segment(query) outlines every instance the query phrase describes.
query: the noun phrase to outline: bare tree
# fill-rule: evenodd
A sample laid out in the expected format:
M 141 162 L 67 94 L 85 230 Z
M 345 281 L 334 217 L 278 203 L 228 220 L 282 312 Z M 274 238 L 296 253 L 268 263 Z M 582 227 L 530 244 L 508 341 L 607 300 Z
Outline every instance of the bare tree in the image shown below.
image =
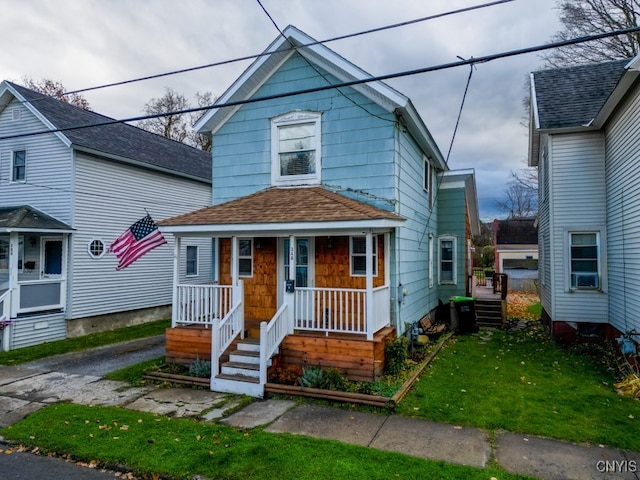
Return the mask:
M 211 151 L 212 143 L 211 137 L 199 134 L 194 129 L 190 129 L 188 137 L 189 137 L 188 143 L 193 146 L 202 150 L 209 152 Z M 197 106 L 200 107 L 206 107 L 212 105 L 216 100 L 211 92 L 206 92 L 201 94 L 197 91 L 195 95 Z M 199 119 L 203 112 L 195 112 L 190 114 L 190 124 L 193 125 Z
M 158 98 L 152 98 L 144 107 L 143 111 L 145 115 L 164 115 L 140 121 L 137 126 L 146 130 L 206 151 L 211 151 L 211 140 L 199 134 L 192 129 L 192 125 L 199 117 L 198 113 L 172 113 L 192 108 L 189 100 L 182 94 L 167 87 L 163 96 Z M 209 91 L 201 95 L 198 91 L 196 98 L 197 106 L 209 106 L 212 102 L 212 95 Z
M 552 41 L 560 41 L 577 37 L 609 32 L 638 26 L 638 21 L 640 17 L 640 0 L 559 0 L 557 4 L 563 29 L 552 37 Z M 547 52 L 542 57 L 548 67 L 557 67 L 599 62 L 634 57 L 640 52 L 640 31 L 626 34 L 559 48 Z
M 22 80 L 22 84 L 27 88 L 45 95 L 53 97 L 66 103 L 68 103 L 87 110 L 91 110 L 90 105 L 86 98 L 80 94 L 75 93 L 71 94 L 65 94 L 66 90 L 61 82 L 45 78 L 41 79 L 37 81 L 25 75 Z
M 504 192 L 504 198 L 496 202 L 496 207 L 507 214 L 510 219 L 528 218 L 536 214 L 537 210 L 538 191 L 537 188 L 537 171 L 534 169 L 525 169 L 519 172 L 511 172 L 512 179 L 507 185 Z
M 173 112 L 184 110 L 190 107 L 189 102 L 185 96 L 167 87 L 163 96 L 158 98 L 153 98 L 145 104 L 143 111 L 145 115 L 150 115 L 167 114 L 165 115 L 140 121 L 138 125 L 139 127 L 151 132 L 179 142 L 184 142 L 188 134 L 188 117 L 184 114 L 174 114 Z

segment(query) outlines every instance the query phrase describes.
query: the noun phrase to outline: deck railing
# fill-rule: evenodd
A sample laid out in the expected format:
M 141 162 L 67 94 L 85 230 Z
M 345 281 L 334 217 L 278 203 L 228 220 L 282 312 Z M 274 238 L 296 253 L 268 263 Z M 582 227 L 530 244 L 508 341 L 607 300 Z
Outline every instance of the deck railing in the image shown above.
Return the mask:
M 260 384 L 263 385 L 267 382 L 267 375 L 268 361 L 277 350 L 287 334 L 291 333 L 291 307 L 286 301 L 280 308 L 269 322 L 262 322 L 260 326 Z
M 374 332 L 389 324 L 389 312 L 390 290 L 387 285 L 373 290 L 373 311 L 367 315 L 366 290 L 352 289 L 304 287 L 295 288 L 294 328 L 300 330 L 326 332 L 366 334 L 368 338 L 373 338 Z
M 177 303 L 176 307 L 177 313 L 173 327 L 180 325 L 193 325 L 198 324 L 207 326 L 211 325 L 214 319 L 222 319 L 228 314 L 232 307 L 233 303 L 233 287 L 229 285 L 214 285 L 205 284 L 201 285 L 177 285 Z
M 211 359 L 211 364 L 212 378 L 220 372 L 220 357 L 231 344 L 238 335 L 244 336 L 244 307 L 242 291 L 242 284 L 234 288 L 238 293 L 237 300 L 231 309 L 221 320 L 217 317 L 212 318 L 212 336 Z

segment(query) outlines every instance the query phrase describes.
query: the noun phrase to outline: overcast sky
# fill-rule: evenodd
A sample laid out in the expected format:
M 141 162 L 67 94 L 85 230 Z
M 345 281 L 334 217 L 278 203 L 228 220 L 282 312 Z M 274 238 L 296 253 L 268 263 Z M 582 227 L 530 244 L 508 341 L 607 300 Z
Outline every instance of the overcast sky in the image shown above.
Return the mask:
M 0 77 L 20 83 L 24 75 L 35 79 L 48 78 L 62 82 L 68 91 L 261 53 L 277 35 L 276 29 L 255 0 L 0 0 L 0 43 L 4 48 L 0 60 Z M 327 44 L 333 50 L 375 76 L 457 61 L 457 57 L 478 57 L 547 43 L 559 27 L 556 0 L 515 0 L 508 3 Z M 529 73 L 543 66 L 538 54 L 528 54 L 476 66 L 449 161 L 450 169 L 475 168 L 481 217 L 486 220 L 500 214 L 492 206 L 501 195 L 511 172 L 526 166 L 527 139 L 522 102 Z M 261 0 L 280 28 L 291 24 L 319 40 L 490 2 L 487 0 Z M 194 72 L 84 93 L 94 111 L 116 118 L 137 117 L 149 99 L 163 95 L 165 86 L 184 94 L 193 102 L 195 92 L 210 92 L 219 97 L 250 63 L 246 61 Z M 446 157 L 470 68 L 466 66 L 433 73 L 427 73 L 386 82 L 411 99 Z

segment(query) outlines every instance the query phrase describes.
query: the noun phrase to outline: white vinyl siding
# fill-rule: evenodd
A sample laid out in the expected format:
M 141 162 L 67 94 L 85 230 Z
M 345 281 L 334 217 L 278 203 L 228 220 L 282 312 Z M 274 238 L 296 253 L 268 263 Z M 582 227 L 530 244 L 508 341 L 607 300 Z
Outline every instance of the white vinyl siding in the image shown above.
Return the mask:
M 606 222 L 604 140 L 602 133 L 591 133 L 554 135 L 550 137 L 549 164 L 550 171 L 549 198 L 549 250 L 551 274 L 551 282 L 547 286 L 552 304 L 551 311 L 545 307 L 555 321 L 603 323 L 607 321 L 606 243 L 603 234 Z M 600 232 L 600 255 L 602 259 L 600 285 L 600 289 L 576 289 L 571 287 L 569 232 Z M 541 225 L 541 234 L 546 233 L 547 227 L 544 221 Z
M 72 152 L 54 133 L 24 138 L 0 140 L 0 204 L 5 205 L 28 204 L 70 225 L 72 217 L 72 205 L 74 194 L 72 187 Z M 34 131 L 44 130 L 44 124 L 14 99 L 8 107 L 0 112 L 0 137 Z M 27 170 L 28 182 L 12 182 L 12 155 L 15 150 L 23 150 L 27 152 Z M 13 108 L 21 108 L 22 114 L 20 121 L 13 121 Z
M 609 303 L 609 322 L 622 333 L 632 329 L 640 331 L 640 243 L 640 148 L 640 87 L 636 86 L 621 106 L 620 111 L 612 117 L 606 131 L 607 151 L 606 177 L 607 183 L 607 238 L 608 260 Z
M 166 305 L 170 304 L 172 299 L 174 239 L 172 235 L 164 235 L 169 244 L 161 246 L 147 253 L 130 266 L 120 271 L 116 271 L 117 260 L 114 254 L 108 253 L 99 259 L 93 259 L 87 253 L 87 245 L 92 239 L 100 238 L 109 244 L 148 212 L 156 221 L 200 208 L 209 204 L 211 192 L 209 185 L 151 171 L 115 163 L 78 153 L 75 172 L 76 212 L 73 226 L 78 230 L 72 234 L 72 253 L 73 263 L 70 272 L 70 285 L 73 290 L 72 307 L 68 313 L 68 318 L 77 318 Z M 211 266 L 211 239 L 190 239 L 182 241 L 181 264 L 185 262 L 187 245 L 199 246 L 201 268 L 197 277 L 189 277 L 189 283 L 200 283 L 211 280 L 210 269 L 202 266 Z M 186 272 L 183 266 L 181 276 L 183 282 Z

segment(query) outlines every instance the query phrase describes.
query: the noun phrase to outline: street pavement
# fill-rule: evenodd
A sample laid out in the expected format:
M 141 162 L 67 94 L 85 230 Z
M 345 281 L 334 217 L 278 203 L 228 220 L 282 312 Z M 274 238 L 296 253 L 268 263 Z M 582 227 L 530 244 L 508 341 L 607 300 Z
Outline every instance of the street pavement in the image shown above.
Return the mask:
M 397 452 L 422 458 L 485 468 L 492 459 L 507 471 L 552 480 L 639 479 L 640 453 L 601 446 L 584 445 L 508 432 L 497 432 L 493 440 L 486 430 L 443 424 L 391 414 L 376 414 L 276 399 L 258 400 L 237 410 L 241 399 L 233 395 L 190 388 L 160 388 L 153 386 L 128 389 L 126 384 L 103 379 L 104 373 L 141 361 L 161 356 L 165 353 L 156 340 L 129 342 L 82 353 L 64 355 L 17 366 L 0 366 L 0 427 L 6 427 L 49 404 L 65 401 L 83 404 L 116 406 L 176 417 L 194 417 L 203 421 L 223 423 L 238 429 L 249 429 L 265 425 L 265 432 L 294 434 L 335 440 L 381 450 Z M 68 479 L 80 478 L 101 479 L 116 478 L 116 472 L 101 472 L 58 459 L 44 458 L 20 452 L 4 455 L 0 453 L 0 480 L 10 480 L 27 478 Z M 11 450 L 10 445 L 0 445 L 0 450 Z M 34 470 L 20 470 L 21 466 L 31 466 Z

